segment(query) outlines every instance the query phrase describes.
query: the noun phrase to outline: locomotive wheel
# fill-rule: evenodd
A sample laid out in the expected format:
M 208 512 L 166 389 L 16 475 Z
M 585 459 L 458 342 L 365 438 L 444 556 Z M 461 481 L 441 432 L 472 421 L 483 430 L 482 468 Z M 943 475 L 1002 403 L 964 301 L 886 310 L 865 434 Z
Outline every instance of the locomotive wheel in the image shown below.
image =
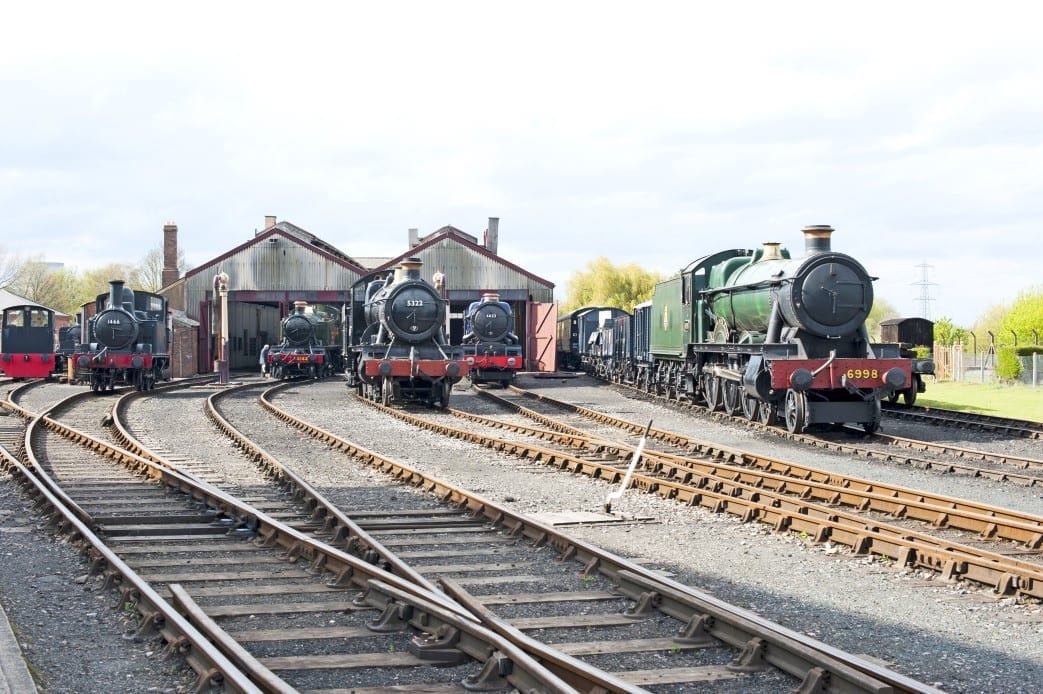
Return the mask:
M 726 379 L 721 379 L 721 386 L 724 412 L 729 415 L 733 415 L 739 410 L 741 396 L 738 383 L 734 381 Z
M 447 381 L 442 383 L 441 394 L 439 398 L 438 407 L 442 409 L 447 409 L 452 390 L 452 384 Z
M 917 397 L 918 390 L 914 377 L 914 384 L 909 388 L 902 391 L 902 395 L 905 405 L 911 407 L 915 404 Z
M 787 430 L 793 434 L 798 434 L 803 433 L 807 425 L 807 399 L 806 394 L 792 390 L 788 390 L 786 395 L 785 404 L 785 419 Z
M 384 379 L 382 383 L 381 392 L 381 403 L 386 406 L 390 405 L 393 398 L 393 385 L 391 379 Z
M 766 426 L 772 426 L 776 423 L 778 412 L 778 406 L 774 403 L 766 401 L 762 401 L 759 403 L 758 412 L 759 418 L 761 423 Z
M 748 420 L 752 421 L 757 418 L 759 401 L 743 391 L 741 398 L 741 405 L 743 414 Z
M 706 375 L 705 380 L 704 389 L 707 408 L 711 411 L 715 411 L 719 410 L 722 402 L 721 383 L 719 379 L 711 375 Z
M 880 400 L 873 399 L 873 403 L 872 420 L 862 423 L 863 428 L 867 434 L 872 434 L 879 430 L 882 416 L 882 409 Z

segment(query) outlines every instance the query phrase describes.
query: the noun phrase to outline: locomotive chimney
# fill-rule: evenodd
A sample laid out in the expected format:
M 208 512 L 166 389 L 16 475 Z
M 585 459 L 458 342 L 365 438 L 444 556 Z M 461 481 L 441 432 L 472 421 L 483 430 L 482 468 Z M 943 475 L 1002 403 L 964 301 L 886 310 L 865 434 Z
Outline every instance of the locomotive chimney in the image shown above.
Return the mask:
M 498 253 L 498 229 L 499 217 L 489 217 L 488 222 L 488 228 L 486 234 L 485 246 L 491 253 L 496 254 Z
M 404 260 L 401 264 L 402 275 L 404 279 L 420 279 L 420 269 L 424 263 L 418 258 L 415 257 Z
M 830 225 L 808 225 L 803 230 L 805 241 L 805 254 L 810 255 L 827 252 L 831 251 L 830 237 L 834 230 Z
M 299 314 L 303 314 L 306 312 L 306 308 L 308 304 L 306 301 L 301 301 L 299 300 L 294 302 L 295 313 Z
M 782 259 L 781 249 L 781 244 L 778 242 L 765 242 L 763 245 L 763 252 L 761 260 L 777 260 Z
M 123 299 L 123 290 L 125 283 L 123 280 L 110 280 L 110 287 L 109 308 L 118 308 L 122 307 Z
M 169 222 L 164 225 L 163 230 L 164 239 L 163 244 L 163 266 L 161 276 L 161 283 L 163 287 L 167 287 L 177 281 L 179 274 L 177 267 L 177 226 L 174 222 Z

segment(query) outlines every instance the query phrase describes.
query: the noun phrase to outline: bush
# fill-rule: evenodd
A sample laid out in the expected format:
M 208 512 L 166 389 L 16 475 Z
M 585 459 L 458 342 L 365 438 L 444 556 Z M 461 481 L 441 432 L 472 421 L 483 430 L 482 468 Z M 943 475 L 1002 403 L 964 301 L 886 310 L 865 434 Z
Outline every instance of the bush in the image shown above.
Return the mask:
M 1008 382 L 1012 382 L 1016 381 L 1020 378 L 1022 370 L 1022 365 L 1017 353 L 1019 350 L 1012 347 L 1000 347 L 997 351 L 996 374 L 999 379 Z

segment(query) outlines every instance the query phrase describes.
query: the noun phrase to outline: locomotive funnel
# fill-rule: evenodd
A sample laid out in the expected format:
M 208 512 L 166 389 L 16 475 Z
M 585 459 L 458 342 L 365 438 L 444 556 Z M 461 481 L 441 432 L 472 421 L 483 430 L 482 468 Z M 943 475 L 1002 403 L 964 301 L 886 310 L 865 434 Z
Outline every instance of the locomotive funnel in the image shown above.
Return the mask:
M 110 291 L 109 304 L 110 308 L 121 308 L 123 303 L 123 290 L 125 283 L 123 280 L 110 280 Z
M 405 279 L 411 279 L 415 280 L 420 279 L 420 269 L 424 263 L 418 258 L 415 257 L 404 260 L 401 264 L 401 268 Z
M 803 230 L 805 241 L 805 254 L 810 256 L 814 254 L 828 252 L 831 250 L 831 246 L 830 237 L 834 230 L 830 225 L 808 225 Z

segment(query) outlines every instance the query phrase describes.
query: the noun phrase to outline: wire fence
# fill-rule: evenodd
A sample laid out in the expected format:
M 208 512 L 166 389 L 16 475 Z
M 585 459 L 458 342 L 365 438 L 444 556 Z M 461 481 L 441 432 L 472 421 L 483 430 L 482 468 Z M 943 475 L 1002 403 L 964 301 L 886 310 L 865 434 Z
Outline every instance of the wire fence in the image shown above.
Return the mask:
M 996 352 L 993 346 L 981 351 L 970 350 L 962 343 L 945 346 L 936 343 L 933 354 L 936 380 L 941 381 L 976 383 L 994 383 L 998 381 L 996 374 Z M 1019 357 L 1022 366 L 1019 381 L 1034 387 L 1043 385 L 1043 355 L 1035 354 L 1030 356 Z

